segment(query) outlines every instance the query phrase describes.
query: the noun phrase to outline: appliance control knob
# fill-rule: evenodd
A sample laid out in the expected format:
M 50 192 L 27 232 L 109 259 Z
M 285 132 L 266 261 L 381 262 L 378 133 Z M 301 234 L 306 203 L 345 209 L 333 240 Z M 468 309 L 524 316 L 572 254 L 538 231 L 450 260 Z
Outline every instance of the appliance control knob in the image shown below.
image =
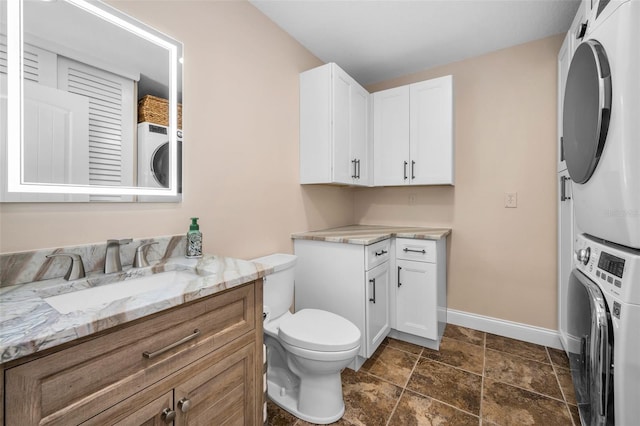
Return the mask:
M 585 265 L 587 265 L 590 257 L 590 248 L 588 247 L 585 249 L 581 249 L 576 251 L 576 261 L 581 262 Z

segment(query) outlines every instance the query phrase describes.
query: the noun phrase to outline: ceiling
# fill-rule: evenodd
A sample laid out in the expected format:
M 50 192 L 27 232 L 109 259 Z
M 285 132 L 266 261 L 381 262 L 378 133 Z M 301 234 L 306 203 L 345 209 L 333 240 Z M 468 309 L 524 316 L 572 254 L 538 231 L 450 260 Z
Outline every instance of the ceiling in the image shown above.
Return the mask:
M 409 74 L 436 66 L 449 63 L 567 31 L 581 0 L 315 0 L 249 0 L 252 4 L 320 59 L 325 62 L 335 62 L 361 84 L 366 85 Z

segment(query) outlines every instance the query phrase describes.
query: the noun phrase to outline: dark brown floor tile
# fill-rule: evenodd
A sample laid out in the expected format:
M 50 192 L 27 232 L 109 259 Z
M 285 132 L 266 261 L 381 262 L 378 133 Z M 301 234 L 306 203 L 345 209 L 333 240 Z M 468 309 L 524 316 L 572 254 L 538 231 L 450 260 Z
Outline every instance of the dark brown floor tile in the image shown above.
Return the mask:
M 569 359 L 568 358 L 565 351 L 548 347 L 547 348 L 548 352 L 553 365 L 561 368 L 570 369 Z
M 295 424 L 298 418 L 294 416 L 277 405 L 271 401 L 267 401 L 267 413 L 268 425 L 273 426 L 290 426 Z
M 483 392 L 482 411 L 482 419 L 500 425 L 538 425 L 571 426 L 572 422 L 569 412 L 565 403 L 557 400 L 489 379 L 485 378 L 485 388 Z
M 550 363 L 550 361 L 545 347 L 531 343 L 487 333 L 486 336 L 486 347 L 492 349 L 517 355 L 537 361 L 546 363 Z
M 392 338 L 388 337 L 385 338 L 383 343 L 387 345 L 396 349 L 402 350 L 413 354 L 420 355 L 423 349 L 423 347 L 412 343 L 406 342 Z
M 472 414 L 478 415 L 480 410 L 480 403 L 482 380 L 481 376 L 471 373 L 434 361 L 422 357 L 419 361 L 407 385 L 407 389 L 411 390 L 454 406 Z
M 447 425 L 472 426 L 479 426 L 479 418 L 459 410 L 428 397 L 417 394 L 407 390 L 403 394 L 397 407 L 392 417 L 389 422 L 389 426 L 398 426 Z
M 477 330 L 472 329 L 451 324 L 447 324 L 445 329 L 444 336 L 450 338 L 463 341 L 469 343 L 479 345 L 484 345 L 485 333 Z
M 451 338 L 443 337 L 438 351 L 425 348 L 421 356 L 438 361 L 478 374 L 482 374 L 483 370 L 484 356 L 484 350 L 483 346 L 475 345 Z
M 485 377 L 540 393 L 558 399 L 563 400 L 559 385 L 551 365 L 523 358 L 519 356 L 493 350 L 487 349 L 485 353 Z
M 372 374 L 389 381 L 403 388 L 406 384 L 419 356 L 420 355 L 413 354 L 396 349 L 389 345 L 379 347 L 373 357 L 368 360 L 363 367 L 364 370 Z
M 369 426 L 385 425 L 391 414 L 402 392 L 402 389 L 390 383 L 370 375 L 364 372 L 354 372 L 351 370 L 345 369 L 342 374 L 343 392 L 345 403 L 345 413 L 342 420 L 351 424 Z
M 574 385 L 572 380 L 571 371 L 563 368 L 556 367 L 556 374 L 566 402 L 570 404 L 577 405 L 575 394 L 575 390 Z

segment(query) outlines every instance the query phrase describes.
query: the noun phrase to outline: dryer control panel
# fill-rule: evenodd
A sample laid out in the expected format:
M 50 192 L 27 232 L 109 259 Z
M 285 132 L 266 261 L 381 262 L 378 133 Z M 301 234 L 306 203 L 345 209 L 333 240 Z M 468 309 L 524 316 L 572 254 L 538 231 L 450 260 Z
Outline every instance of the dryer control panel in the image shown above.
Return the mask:
M 599 285 L 602 290 L 615 296 L 626 303 L 640 304 L 640 250 L 635 250 L 594 238 L 584 234 L 576 236 L 574 267 L 582 272 Z

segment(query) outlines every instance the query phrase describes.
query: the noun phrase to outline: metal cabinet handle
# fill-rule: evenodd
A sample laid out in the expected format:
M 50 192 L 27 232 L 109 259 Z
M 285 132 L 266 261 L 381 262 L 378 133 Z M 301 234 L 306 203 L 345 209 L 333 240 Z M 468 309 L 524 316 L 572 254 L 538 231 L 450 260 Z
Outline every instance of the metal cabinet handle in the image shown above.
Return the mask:
M 375 305 L 376 301 L 376 287 L 375 278 L 371 279 L 368 281 L 373 284 L 373 297 L 368 299 L 370 300 L 369 301 L 374 303 Z
M 200 329 L 195 329 L 192 334 L 177 341 L 165 347 L 153 352 L 146 351 L 142 354 L 144 358 L 151 359 L 164 353 L 197 337 L 200 333 Z
M 406 180 L 408 178 L 407 173 L 407 165 L 408 165 L 407 161 L 404 161 L 404 180 Z
M 566 193 L 566 182 L 572 180 L 568 177 L 564 176 L 560 176 L 560 184 L 561 190 L 560 201 L 565 201 L 571 199 L 571 197 L 567 196 Z
M 404 248 L 403 251 L 406 252 L 412 252 L 426 254 L 426 251 L 424 249 L 420 250 L 416 250 L 407 248 Z
M 413 161 L 412 160 L 411 169 L 411 178 L 412 180 L 415 179 L 414 168 L 415 170 L 415 163 L 417 162 Z
M 361 176 L 360 175 L 360 160 L 359 158 L 356 162 L 357 166 L 357 177 L 359 180 Z
M 169 424 L 173 422 L 174 421 L 176 416 L 176 412 L 170 408 L 166 408 L 162 411 L 161 415 L 161 419 L 164 423 Z
M 397 287 L 401 287 L 402 284 L 400 279 L 401 269 L 402 269 L 399 265 L 397 268 Z
M 351 160 L 351 161 L 353 165 L 353 173 L 351 177 L 354 179 L 357 178 L 357 173 L 356 168 L 357 160 L 355 159 Z
M 179 400 L 177 405 L 181 412 L 186 413 L 189 409 L 191 404 L 190 400 L 186 398 L 183 398 Z
M 387 251 L 383 250 L 379 251 L 380 252 L 376 251 L 375 253 L 375 256 L 380 256 L 388 253 Z

